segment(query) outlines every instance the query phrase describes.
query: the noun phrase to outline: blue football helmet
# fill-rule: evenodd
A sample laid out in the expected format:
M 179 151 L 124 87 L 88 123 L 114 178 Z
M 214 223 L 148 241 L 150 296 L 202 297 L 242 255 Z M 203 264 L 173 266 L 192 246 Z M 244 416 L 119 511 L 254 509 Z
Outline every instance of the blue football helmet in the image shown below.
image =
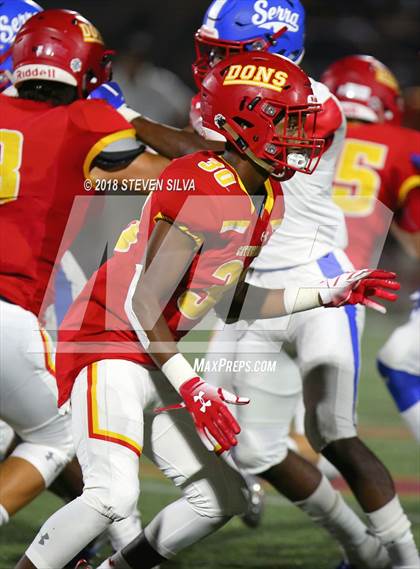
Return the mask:
M 36 2 L 29 0 L 0 0 L 0 91 L 2 91 L 10 85 L 9 77 L 6 72 L 11 72 L 13 67 L 11 55 L 11 47 L 17 33 L 23 24 L 33 15 L 43 10 Z
M 303 57 L 304 51 L 305 25 L 305 11 L 300 0 L 213 0 L 206 13 L 202 25 L 195 36 L 196 60 L 193 65 L 193 71 L 196 82 L 200 88 L 203 79 L 209 69 L 222 59 L 246 51 L 260 50 L 280 54 L 299 64 Z

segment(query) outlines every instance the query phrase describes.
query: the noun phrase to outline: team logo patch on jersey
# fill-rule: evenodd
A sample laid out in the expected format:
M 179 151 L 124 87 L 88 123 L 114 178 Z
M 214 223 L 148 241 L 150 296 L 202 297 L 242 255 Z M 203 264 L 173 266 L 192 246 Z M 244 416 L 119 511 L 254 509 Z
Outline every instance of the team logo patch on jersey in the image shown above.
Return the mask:
M 283 71 L 277 70 L 273 68 L 260 65 L 259 66 L 253 65 L 242 65 L 236 64 L 230 66 L 227 73 L 224 78 L 223 85 L 236 85 L 240 84 L 245 85 L 255 85 L 271 89 L 281 93 L 288 79 L 288 74 Z
M 268 0 L 257 0 L 254 5 L 255 14 L 252 17 L 252 23 L 255 25 L 265 29 L 271 30 L 276 33 L 286 24 L 289 31 L 295 32 L 299 32 L 300 22 L 299 23 L 300 14 L 290 9 L 279 6 L 274 6 L 268 7 Z
M 241 257 L 256 257 L 260 252 L 262 247 L 260 246 L 255 246 L 249 245 L 247 246 L 242 246 L 238 248 L 236 252 L 236 256 Z

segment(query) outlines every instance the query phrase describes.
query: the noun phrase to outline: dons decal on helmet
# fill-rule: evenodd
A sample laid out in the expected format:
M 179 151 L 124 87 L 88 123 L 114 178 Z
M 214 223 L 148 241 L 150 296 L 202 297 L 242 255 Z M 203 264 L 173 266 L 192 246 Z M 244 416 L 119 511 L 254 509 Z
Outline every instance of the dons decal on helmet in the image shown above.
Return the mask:
M 321 108 L 314 97 L 309 78 L 299 67 L 286 58 L 269 53 L 259 52 L 248 52 L 223 60 L 210 70 L 203 82 L 201 90 L 201 109 L 204 129 L 211 130 L 223 135 L 240 152 L 271 173 L 282 175 L 295 171 L 310 173 L 314 170 L 318 162 L 324 141 L 315 137 L 316 114 Z M 307 114 L 312 115 L 306 122 Z
M 0 2 L 0 20 L 1 24 L 0 35 L 0 91 L 2 91 L 10 85 L 10 77 L 12 69 L 11 47 L 18 31 L 25 22 L 33 15 L 43 10 L 37 3 L 30 0 L 4 0 Z
M 34 79 L 56 81 L 76 87 L 79 97 L 85 97 L 94 89 L 111 78 L 111 57 L 113 52 L 106 49 L 99 31 L 86 19 L 76 12 L 68 10 L 52 9 L 40 13 L 32 17 L 20 30 L 16 37 L 12 50 L 14 82 L 17 86 L 21 82 Z
M 383 64 L 373 57 L 365 55 L 354 55 L 345 57 L 336 61 L 325 70 L 320 80 L 327 85 L 332 92 L 340 101 L 347 118 L 360 120 L 369 122 L 380 123 L 386 122 L 398 125 L 401 124 L 403 105 L 403 101 L 397 80 L 390 70 Z
M 267 51 L 282 55 L 298 63 L 302 60 L 304 52 L 305 20 L 305 12 L 300 0 L 214 0 L 209 7 L 205 15 L 202 25 L 195 36 L 196 60 L 193 65 L 194 77 L 198 86 L 215 61 L 246 51 Z

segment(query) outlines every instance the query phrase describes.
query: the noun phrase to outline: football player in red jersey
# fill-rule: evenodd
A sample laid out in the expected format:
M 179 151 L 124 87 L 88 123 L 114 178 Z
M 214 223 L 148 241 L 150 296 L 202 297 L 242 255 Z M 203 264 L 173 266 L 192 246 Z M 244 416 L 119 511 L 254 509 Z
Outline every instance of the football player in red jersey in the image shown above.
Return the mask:
M 114 521 L 126 517 L 135 507 L 139 495 L 138 459 L 143 449 L 143 432 L 146 425 L 146 450 L 157 465 L 183 490 L 184 497 L 168 507 L 152 521 L 138 540 L 111 559 L 105 566 L 151 568 L 217 528 L 244 507 L 241 476 L 210 450 L 228 451 L 235 443 L 240 429 L 225 403 L 244 404 L 249 401 L 207 384 L 196 373 L 177 348 L 177 342 L 215 306 L 228 318 L 266 318 L 319 307 L 361 302 L 379 307 L 371 296 L 393 300 L 398 286 L 392 273 L 366 270 L 344 274 L 315 286 L 266 291 L 245 283 L 245 271 L 271 233 L 271 224 L 279 215 L 280 187 L 271 174 L 287 179 L 296 171 L 310 173 L 317 163 L 324 142 L 314 137 L 315 120 L 305 125 L 307 114 L 316 115 L 320 108 L 314 99 L 310 82 L 304 72 L 289 60 L 269 54 L 250 53 L 219 63 L 207 76 L 202 87 L 203 125 L 225 135 L 228 142 L 224 154 L 203 151 L 174 161 L 161 176 L 161 191 L 151 194 L 139 220 L 129 225 L 118 242 L 113 257 L 92 277 L 66 317 L 59 334 L 57 373 L 60 406 L 71 404 L 74 438 L 86 485 L 82 496 L 55 513 L 44 525 L 16 569 L 48 567 L 59 569 L 87 542 Z M 185 408 L 193 418 L 195 430 L 187 413 L 163 413 L 171 408 Z M 171 192 L 174 181 L 194 192 Z M 156 416 L 148 413 L 158 406 L 162 409 Z
M 335 61 L 323 74 L 323 79 L 330 87 L 341 102 L 349 124 L 346 140 L 337 168 L 335 179 L 335 194 L 337 202 L 345 212 L 349 235 L 348 253 L 356 267 L 376 265 L 392 219 L 391 230 L 408 254 L 418 260 L 420 256 L 420 171 L 416 160 L 420 147 L 420 132 L 401 126 L 402 100 L 397 80 L 387 68 L 373 57 L 356 55 Z M 396 403 L 398 408 L 417 440 L 420 436 L 420 374 L 419 311 L 417 301 L 409 321 L 396 329 L 378 356 L 378 366 Z
M 305 380 L 308 430 L 318 451 L 323 450 L 351 482 L 365 512 L 375 511 L 390 503 L 394 515 L 401 523 L 395 524 L 395 534 L 387 536 L 390 542 L 401 538 L 403 549 L 415 551 L 414 540 L 407 546 L 408 521 L 396 498 L 393 483 L 382 464 L 357 438 L 355 419 L 355 406 L 360 365 L 359 340 L 363 317 L 363 307 L 343 307 L 340 314 L 336 311 L 301 314 L 294 317 L 294 322 L 284 322 L 277 328 L 271 323 L 261 322 L 260 349 L 255 349 L 256 333 L 250 329 L 250 341 L 258 359 L 268 345 L 267 338 L 273 339 L 274 349 L 278 353 L 278 336 L 299 343 L 299 366 Z M 266 373 L 263 383 L 255 381 L 253 373 L 238 373 L 235 378 L 237 385 L 260 396 L 262 404 L 238 409 L 243 427 L 242 440 L 248 442 L 234 450 L 239 464 L 249 472 L 261 474 L 318 523 L 327 527 L 345 548 L 347 557 L 353 565 L 386 566 L 390 560 L 384 548 L 339 496 L 326 479 L 293 452 L 288 451 L 286 441 L 287 430 L 302 383 L 298 368 L 283 351 L 274 355 L 285 376 L 280 383 L 276 374 Z M 262 286 L 285 286 L 285 279 L 301 278 L 304 270 L 316 280 L 319 271 L 329 276 L 348 270 L 351 263 L 342 250 L 346 240 L 343 214 L 331 198 L 334 166 L 344 138 L 345 124 L 336 99 L 321 83 L 315 83 L 324 106 L 324 122 L 318 116 L 317 127 L 329 138 L 324 162 L 311 177 L 297 175 L 288 183 L 289 210 L 275 237 L 286 246 L 280 248 L 274 238 L 254 263 L 254 276 Z M 196 37 L 200 42 L 204 56 L 195 64 L 201 78 L 215 62 L 231 51 L 259 49 L 289 53 L 293 42 L 291 29 L 285 35 L 269 34 L 252 24 L 253 1 L 229 0 L 225 2 L 214 1 L 209 7 L 205 24 Z M 134 123 L 149 145 L 171 157 L 184 153 L 193 139 L 190 133 L 171 130 L 140 117 Z M 191 124 L 202 134 L 199 99 L 198 95 L 192 102 Z M 358 453 L 360 469 L 347 464 L 347 457 Z M 224 344 L 233 345 L 233 334 L 226 340 L 228 329 L 223 329 Z M 380 522 L 372 515 L 368 520 L 380 532 Z M 374 478 L 384 482 L 373 489 L 370 481 Z M 252 521 L 258 518 L 258 510 L 253 504 L 252 511 Z M 270 409 L 272 418 L 271 431 L 267 426 Z M 236 38 L 226 32 L 226 26 L 236 33 Z M 322 380 L 326 389 L 315 389 Z M 220 142 L 213 147 L 221 150 L 224 144 Z M 293 8 L 297 10 L 300 2 L 294 2 Z M 334 359 L 330 358 L 333 341 Z M 214 381 L 219 386 L 221 381 L 218 376 Z M 239 333 L 243 345 L 245 334 Z M 263 401 L 267 391 L 271 398 Z M 325 340 L 319 343 L 320 333 Z M 287 336 L 282 330 L 287 325 Z
M 337 166 L 334 184 L 334 197 L 346 215 L 346 220 L 350 237 L 347 251 L 356 267 L 377 265 L 384 241 L 393 216 L 392 230 L 410 256 L 420 257 L 420 183 L 419 172 L 414 159 L 420 148 L 420 132 L 401 126 L 403 103 L 398 82 L 389 69 L 376 59 L 370 56 L 356 55 L 337 60 L 323 72 L 322 79 L 340 101 L 349 123 L 345 144 Z
M 59 259 L 61 243 L 75 195 L 84 195 L 83 181 L 97 162 L 103 167 L 121 169 L 131 163 L 136 172 L 141 164 L 146 170 L 154 164 L 156 174 L 167 161 L 143 152 L 130 123 L 103 102 L 84 100 L 92 90 L 110 77 L 110 53 L 106 51 L 99 33 L 89 22 L 75 12 L 61 11 L 47 11 L 34 15 L 23 27 L 11 51 L 15 73 L 14 79 L 18 97 L 0 96 L 1 121 L 0 138 L 2 161 L 0 195 L 1 242 L 0 251 L 1 372 L 0 377 L 1 404 L 0 415 L 12 426 L 22 440 L 10 457 L 0 465 L 0 525 L 50 483 L 74 454 L 68 418 L 57 415 L 55 383 L 52 358 L 44 349 L 49 343 L 48 335 L 39 328 L 38 318 L 55 264 Z

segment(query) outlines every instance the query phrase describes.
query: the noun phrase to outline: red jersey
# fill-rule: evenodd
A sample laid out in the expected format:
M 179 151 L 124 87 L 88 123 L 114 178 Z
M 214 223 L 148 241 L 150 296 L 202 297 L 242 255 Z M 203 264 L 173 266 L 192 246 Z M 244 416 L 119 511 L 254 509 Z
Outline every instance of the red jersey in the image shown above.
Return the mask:
M 38 315 L 55 265 L 60 260 L 57 256 L 73 203 L 75 195 L 87 195 L 84 189 L 84 179 L 88 177 L 92 162 L 104 148 L 116 140 L 136 137 L 130 124 L 105 102 L 96 100 L 79 100 L 69 105 L 56 106 L 2 95 L 0 99 L 0 114 L 2 118 L 0 133 L 1 184 L 0 189 L 0 296 Z
M 199 152 L 173 161 L 160 177 L 158 188 L 149 197 L 142 211 L 140 220 L 132 222 L 121 234 L 112 257 L 92 277 L 68 312 L 60 329 L 57 356 L 57 379 L 59 391 L 59 405 L 63 404 L 70 395 L 74 380 L 82 368 L 93 362 L 103 359 L 126 359 L 154 368 L 153 362 L 146 350 L 148 341 L 132 309 L 131 302 L 142 268 L 142 261 L 149 238 L 158 220 L 167 220 L 189 235 L 196 243 L 196 252 L 188 269 L 168 302 L 162 306 L 162 312 L 176 341 L 193 328 L 208 311 L 239 278 L 271 234 L 272 228 L 283 215 L 280 184 L 267 181 L 265 202 L 260 209 L 249 196 L 234 169 L 214 152 Z
M 413 163 L 412 156 L 420 151 L 420 133 L 406 128 L 384 124 L 349 124 L 344 147 L 337 164 L 334 185 L 334 199 L 344 211 L 349 235 L 349 245 L 346 251 L 356 268 L 376 266 L 380 253 L 391 223 L 393 219 L 403 229 L 411 232 L 420 231 L 420 176 Z

